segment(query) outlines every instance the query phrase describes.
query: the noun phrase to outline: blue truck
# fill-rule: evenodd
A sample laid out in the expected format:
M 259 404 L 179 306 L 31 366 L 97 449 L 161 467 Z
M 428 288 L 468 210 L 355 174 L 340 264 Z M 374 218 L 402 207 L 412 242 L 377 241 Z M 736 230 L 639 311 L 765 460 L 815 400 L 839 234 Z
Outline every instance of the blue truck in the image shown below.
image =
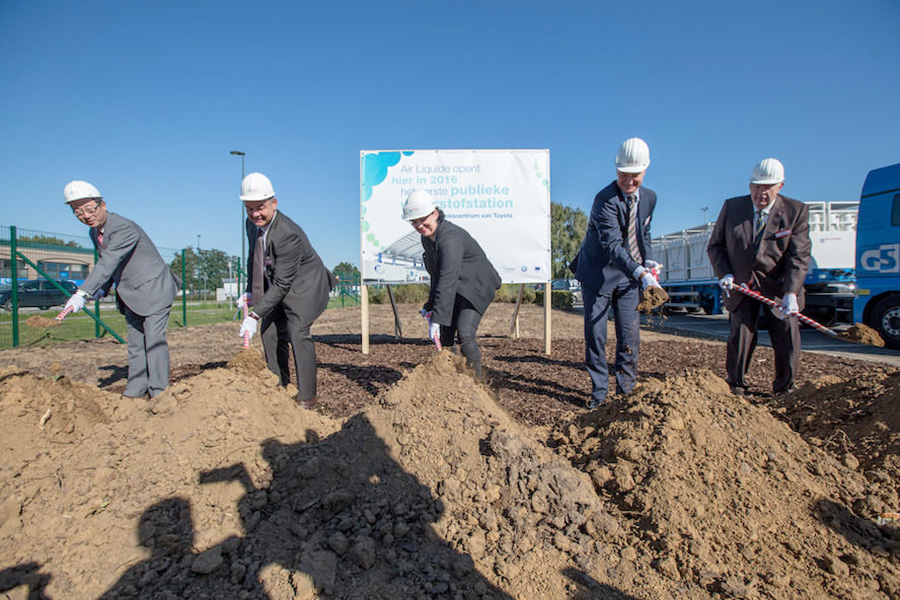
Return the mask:
M 806 299 L 805 314 L 826 325 L 860 322 L 876 329 L 888 347 L 900 349 L 900 164 L 871 171 L 866 178 L 859 202 L 810 202 L 810 236 L 812 244 L 812 261 L 805 283 Z M 665 265 L 659 281 L 671 297 L 665 309 L 720 314 L 723 308 L 721 292 L 705 251 L 714 222 L 652 239 L 654 258 Z

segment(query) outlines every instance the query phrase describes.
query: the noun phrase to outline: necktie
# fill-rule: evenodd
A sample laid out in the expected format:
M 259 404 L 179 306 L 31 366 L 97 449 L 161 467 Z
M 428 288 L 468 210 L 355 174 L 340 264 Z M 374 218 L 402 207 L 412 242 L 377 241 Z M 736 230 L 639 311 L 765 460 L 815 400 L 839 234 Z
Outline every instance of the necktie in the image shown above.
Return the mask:
M 628 252 L 634 260 L 640 264 L 644 263 L 643 262 L 637 238 L 638 204 L 636 196 L 630 194 L 626 199 L 629 205 L 629 215 L 627 235 Z
M 103 243 L 103 235 L 102 231 L 98 230 L 97 231 L 97 238 L 98 246 L 102 247 Z
M 253 269 L 251 283 L 251 298 L 254 305 L 259 303 L 264 294 L 264 286 L 263 282 L 264 272 L 264 259 L 265 251 L 263 237 L 263 232 L 260 230 L 254 246 L 253 259 Z
M 761 210 L 760 209 L 757 213 L 756 223 L 754 233 L 754 244 L 757 249 L 760 244 L 762 238 L 766 223 L 766 213 Z

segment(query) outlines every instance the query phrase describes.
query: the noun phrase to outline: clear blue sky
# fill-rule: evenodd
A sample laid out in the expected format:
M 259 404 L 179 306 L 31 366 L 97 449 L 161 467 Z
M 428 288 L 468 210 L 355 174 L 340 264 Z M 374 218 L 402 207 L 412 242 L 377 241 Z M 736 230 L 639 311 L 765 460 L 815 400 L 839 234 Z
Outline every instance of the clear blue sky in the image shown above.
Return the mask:
M 140 223 L 159 247 L 175 248 L 197 244 L 240 254 L 242 209 L 238 199 L 241 161 L 228 151 L 246 151 L 246 172 L 260 171 L 272 178 L 282 211 L 301 224 L 329 268 L 342 261 L 359 264 L 359 151 L 381 149 L 483 148 L 550 148 L 552 200 L 588 211 L 595 193 L 614 178 L 613 157 L 620 141 L 638 135 L 650 144 L 652 162 L 644 183 L 659 195 L 652 233 L 657 236 L 701 223 L 705 206 L 713 220 L 724 198 L 745 193 L 752 164 L 769 155 L 782 159 L 787 172 L 784 194 L 806 201 L 856 199 L 869 169 L 900 162 L 900 4 L 897 0 L 721 1 L 402 2 L 64 1 L 0 0 L 0 179 L 4 183 L 0 224 L 82 236 L 86 232 L 63 204 L 62 187 L 73 178 L 97 184 L 111 209 Z

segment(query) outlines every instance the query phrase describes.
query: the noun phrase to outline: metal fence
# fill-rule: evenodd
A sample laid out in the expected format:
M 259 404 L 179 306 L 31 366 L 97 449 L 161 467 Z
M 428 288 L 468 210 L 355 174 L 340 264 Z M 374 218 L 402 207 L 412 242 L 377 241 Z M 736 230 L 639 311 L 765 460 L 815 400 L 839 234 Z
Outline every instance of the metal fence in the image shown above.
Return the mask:
M 108 337 L 121 343 L 125 337 L 125 320 L 116 307 L 114 288 L 108 297 L 86 304 L 86 310 L 68 316 L 60 322 L 55 320 L 68 298 L 86 278 L 98 257 L 89 236 L 77 236 L 32 230 L 0 225 L 0 349 L 39 345 L 55 342 Z M 246 286 L 245 276 L 237 267 L 217 290 L 191 289 L 187 283 L 189 276 L 199 279 L 196 273 L 189 271 L 185 255 L 193 249 L 189 246 L 182 249 L 158 247 L 159 252 L 172 271 L 183 283 L 171 311 L 169 328 L 239 320 L 234 300 Z M 339 278 L 339 284 L 332 292 L 329 308 L 359 304 L 359 278 L 351 276 Z

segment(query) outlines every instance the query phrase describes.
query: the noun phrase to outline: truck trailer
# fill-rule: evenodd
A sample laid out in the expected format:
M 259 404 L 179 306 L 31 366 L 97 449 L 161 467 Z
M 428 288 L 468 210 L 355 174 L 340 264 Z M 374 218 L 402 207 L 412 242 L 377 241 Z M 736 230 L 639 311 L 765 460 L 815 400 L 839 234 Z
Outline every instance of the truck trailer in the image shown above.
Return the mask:
M 889 347 L 900 348 L 900 164 L 870 171 L 866 179 L 859 201 L 835 202 L 809 202 L 810 236 L 812 247 L 812 259 L 805 283 L 806 299 L 804 314 L 826 325 L 861 322 L 877 330 Z M 670 295 L 665 309 L 712 314 L 722 314 L 724 305 L 721 291 L 706 252 L 714 221 L 652 239 L 653 258 L 666 266 L 660 274 L 660 283 Z

